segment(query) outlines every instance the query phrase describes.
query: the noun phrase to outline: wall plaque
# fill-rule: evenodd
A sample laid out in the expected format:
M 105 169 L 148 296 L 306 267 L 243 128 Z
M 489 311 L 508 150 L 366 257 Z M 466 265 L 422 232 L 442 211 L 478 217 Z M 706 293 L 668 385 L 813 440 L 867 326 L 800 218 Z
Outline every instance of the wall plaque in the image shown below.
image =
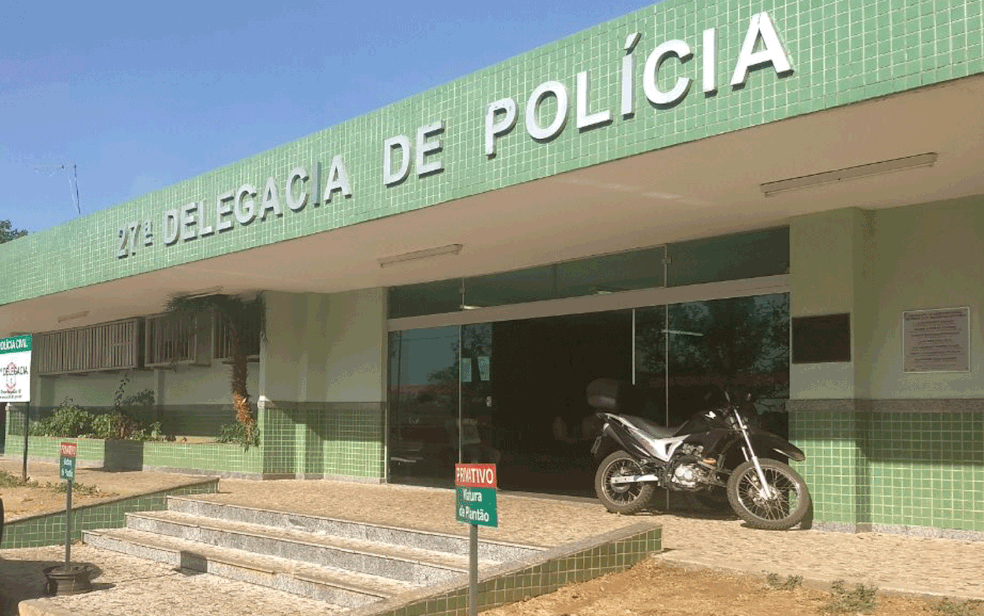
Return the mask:
M 792 364 L 840 362 L 848 362 L 852 361 L 850 313 L 843 313 L 792 318 Z
M 965 307 L 940 309 L 904 311 L 902 315 L 904 372 L 968 372 L 970 368 L 970 307 Z

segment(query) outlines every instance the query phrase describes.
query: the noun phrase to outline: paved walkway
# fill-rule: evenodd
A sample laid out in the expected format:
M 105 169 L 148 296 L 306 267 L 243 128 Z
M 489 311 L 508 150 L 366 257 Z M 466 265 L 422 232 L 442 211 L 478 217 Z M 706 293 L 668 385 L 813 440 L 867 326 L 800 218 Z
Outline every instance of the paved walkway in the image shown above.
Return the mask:
M 873 584 L 883 590 L 958 598 L 984 599 L 984 541 L 978 542 L 872 534 L 847 534 L 812 531 L 768 532 L 745 528 L 740 521 L 685 514 L 653 514 L 663 527 L 665 553 L 657 557 L 669 561 L 764 574 L 801 575 L 807 580 L 824 583 L 838 579 Z M 80 597 L 62 597 L 46 601 L 76 613 L 137 616 L 168 613 L 224 615 L 327 613 L 323 604 L 204 575 L 185 576 L 162 566 L 78 545 L 73 551 L 73 562 L 91 562 L 103 572 L 96 581 L 105 590 Z M 391 524 L 400 523 L 417 528 L 465 534 L 468 528 L 454 520 L 452 491 L 400 486 L 361 485 L 324 481 L 253 481 L 222 480 L 219 494 L 207 498 L 225 502 Z M 503 493 L 499 495 L 500 529 L 481 529 L 482 537 L 551 546 L 639 521 L 639 517 L 611 515 L 593 500 L 559 500 Z M 41 566 L 58 563 L 63 557 L 63 547 L 33 549 L 0 550 L 0 590 L 10 601 L 41 596 Z

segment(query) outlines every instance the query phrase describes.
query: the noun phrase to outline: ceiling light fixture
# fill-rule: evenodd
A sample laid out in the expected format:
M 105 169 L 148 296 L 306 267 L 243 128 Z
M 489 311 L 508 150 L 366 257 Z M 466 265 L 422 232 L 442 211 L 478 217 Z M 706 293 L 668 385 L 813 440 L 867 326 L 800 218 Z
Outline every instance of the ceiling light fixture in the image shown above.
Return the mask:
M 917 155 L 850 167 L 841 169 L 771 182 L 764 183 L 759 186 L 766 197 L 780 193 L 850 180 L 896 172 L 916 168 L 933 166 L 937 160 L 939 154 L 932 152 Z
M 379 258 L 377 263 L 383 268 L 397 264 L 434 257 L 445 255 L 456 255 L 460 253 L 463 247 L 463 244 L 450 244 L 444 246 L 409 252 L 394 256 Z
M 82 311 L 57 317 L 57 321 L 60 323 L 76 319 L 84 318 L 91 313 L 87 310 Z

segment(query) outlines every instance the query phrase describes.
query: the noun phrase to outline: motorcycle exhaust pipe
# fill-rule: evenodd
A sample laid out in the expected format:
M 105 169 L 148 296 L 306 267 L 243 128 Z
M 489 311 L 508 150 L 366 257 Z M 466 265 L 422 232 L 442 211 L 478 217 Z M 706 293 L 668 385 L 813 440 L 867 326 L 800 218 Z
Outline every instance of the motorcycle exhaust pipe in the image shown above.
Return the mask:
M 613 477 L 608 481 L 612 484 L 624 484 L 646 482 L 651 482 L 660 483 L 660 479 L 658 475 L 652 473 L 641 475 L 619 476 Z

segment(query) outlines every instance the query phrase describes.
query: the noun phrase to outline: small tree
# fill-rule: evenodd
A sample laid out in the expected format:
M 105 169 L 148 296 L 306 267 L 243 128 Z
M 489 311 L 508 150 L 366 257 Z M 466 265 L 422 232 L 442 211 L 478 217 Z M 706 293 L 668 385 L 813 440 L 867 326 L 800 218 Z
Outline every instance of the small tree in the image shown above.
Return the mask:
M 256 420 L 253 414 L 247 385 L 248 367 L 248 357 L 245 343 L 250 332 L 262 332 L 264 310 L 262 300 L 259 296 L 251 299 L 223 294 L 213 294 L 202 296 L 174 296 L 167 302 L 166 311 L 177 316 L 189 316 L 214 313 L 223 320 L 227 328 L 232 348 L 231 379 L 231 394 L 237 422 L 243 427 L 244 435 L 243 444 L 247 447 L 256 442 Z
M 14 229 L 10 220 L 0 220 L 0 244 L 16 239 L 20 237 L 26 236 L 28 232 L 25 230 Z

